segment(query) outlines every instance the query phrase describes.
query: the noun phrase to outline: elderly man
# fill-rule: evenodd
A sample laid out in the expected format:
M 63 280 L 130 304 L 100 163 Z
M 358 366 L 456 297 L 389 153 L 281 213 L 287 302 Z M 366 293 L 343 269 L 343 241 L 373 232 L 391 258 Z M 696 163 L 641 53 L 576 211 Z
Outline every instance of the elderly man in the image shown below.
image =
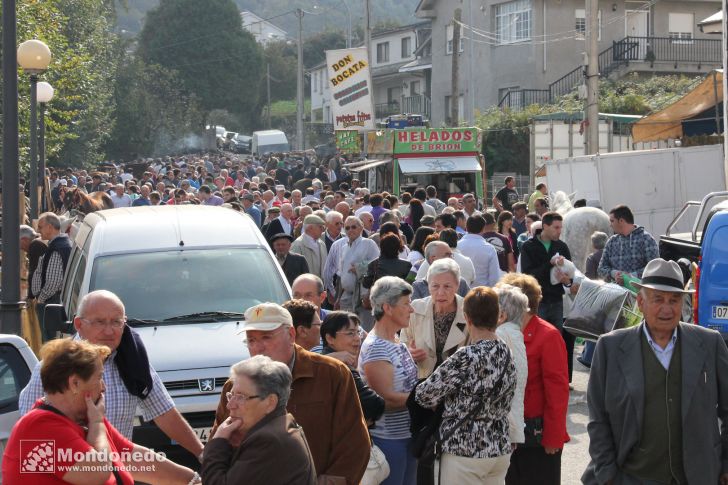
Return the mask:
M 342 217 L 342 219 L 345 219 L 350 215 L 351 211 L 351 207 L 348 202 L 344 201 L 336 204 L 335 209 L 335 211 L 340 213 Z
M 140 197 L 133 201 L 132 205 L 133 207 L 142 206 L 147 206 L 151 205 L 149 196 L 151 191 L 149 185 L 142 185 L 140 188 Z
M 124 305 L 114 293 L 104 290 L 98 290 L 87 294 L 81 300 L 73 323 L 77 333 L 75 337 L 86 340 L 93 344 L 108 346 L 113 352 L 104 364 L 103 378 L 105 386 L 106 415 L 111 424 L 123 435 L 131 441 L 136 409 L 141 409 L 144 421 L 152 421 L 171 439 L 177 442 L 200 460 L 203 446 L 192 429 L 177 410 L 162 381 L 148 362 L 146 352 L 137 335 L 125 324 L 126 320 Z M 43 397 L 39 363 L 34 370 L 27 386 L 20 392 L 19 403 L 20 414 L 25 414 L 30 411 L 37 400 Z
M 361 308 L 360 287 L 360 280 L 366 272 L 368 263 L 379 257 L 379 250 L 375 242 L 362 236 L 364 228 L 360 219 L 355 216 L 350 216 L 345 221 L 344 229 L 347 237 L 339 240 L 333 244 L 327 260 L 323 279 L 327 286 L 330 295 L 336 295 L 337 302 L 340 309 L 355 312 Z M 337 284 L 333 283 L 336 276 Z
M 591 461 L 582 477 L 584 484 L 728 484 L 728 350 L 720 334 L 716 331 L 680 322 L 684 293 L 682 273 L 677 263 L 657 258 L 646 264 L 636 300 L 645 318 L 639 326 L 612 332 L 598 339 L 588 387 L 590 455 Z
M 308 272 L 316 275 L 322 277 L 325 264 L 327 257 L 327 249 L 325 243 L 321 241 L 321 237 L 325 229 L 325 221 L 315 214 L 309 214 L 303 220 L 303 227 L 301 236 L 294 241 L 291 247 L 291 251 L 300 254 L 305 258 L 308 265 Z
M 343 477 L 348 485 L 355 485 L 360 483 L 369 459 L 370 441 L 353 378 L 347 366 L 336 360 L 307 351 L 295 343 L 296 334 L 290 312 L 275 303 L 264 303 L 246 310 L 243 330 L 250 356 L 265 355 L 276 361 L 284 363 L 291 367 L 293 382 L 287 408 L 304 430 L 315 464 L 316 473 L 320 476 Z M 229 380 L 223 387 L 212 434 L 229 415 L 226 395 L 232 387 L 233 381 Z
M 27 255 L 28 261 L 28 274 L 27 278 L 29 282 L 32 282 L 34 274 L 38 266 L 39 260 L 47 252 L 47 244 L 40 238 L 40 234 L 36 233 L 34 229 L 27 225 L 21 225 L 19 229 L 20 247 Z M 32 285 L 28 284 L 28 299 L 34 298 L 32 291 Z
M 41 238 L 48 242 L 48 248 L 44 255 L 39 258 L 38 265 L 40 271 L 36 270 L 33 275 L 30 287 L 37 303 L 36 310 L 45 341 L 55 338 L 55 329 L 46 328 L 44 320 L 45 304 L 60 302 L 60 294 L 62 289 L 64 273 L 68 262 L 72 246 L 71 240 L 65 233 L 61 233 L 61 222 L 58 216 L 51 212 L 40 214 L 38 221 L 38 228 Z
M 305 258 L 301 255 L 291 251 L 293 237 L 287 234 L 280 233 L 271 237 L 270 241 L 277 261 L 281 267 L 290 285 L 295 279 L 301 275 L 309 272 L 308 264 Z
M 294 223 L 293 225 L 294 209 L 290 203 L 285 203 L 280 206 L 280 215 L 271 221 L 267 228 L 266 237 L 269 241 L 272 236 L 276 234 L 283 233 L 293 235 Z
M 432 263 L 437 260 L 447 258 L 453 258 L 455 254 L 453 249 L 446 243 L 442 241 L 431 241 L 425 248 L 425 262 L 421 265 L 420 270 L 423 266 L 427 265 L 423 278 L 418 278 L 412 285 L 413 289 L 412 300 L 424 298 L 430 295 L 428 284 L 426 280 L 427 270 Z M 457 294 L 463 297 L 468 293 L 470 287 L 466 280 L 461 275 Z
M 364 232 L 365 237 L 369 237 L 374 231 L 374 219 L 373 215 L 369 212 L 361 212 L 358 216 L 362 224 Z
M 117 184 L 114 188 L 114 193 L 110 194 L 110 197 L 115 208 L 126 207 L 131 207 L 132 203 L 131 197 L 125 193 L 125 188 L 123 184 Z
M 326 230 L 322 238 L 326 246 L 327 251 L 329 251 L 333 243 L 340 238 L 344 237 L 342 233 L 344 219 L 341 213 L 335 210 L 332 210 L 326 214 L 325 223 L 326 221 Z
M 330 311 L 322 308 L 323 303 L 327 300 L 327 292 L 324 286 L 322 279 L 316 275 L 309 273 L 305 273 L 298 276 L 291 285 L 292 293 L 294 299 L 300 299 L 308 301 L 319 308 L 320 319 L 323 321 Z

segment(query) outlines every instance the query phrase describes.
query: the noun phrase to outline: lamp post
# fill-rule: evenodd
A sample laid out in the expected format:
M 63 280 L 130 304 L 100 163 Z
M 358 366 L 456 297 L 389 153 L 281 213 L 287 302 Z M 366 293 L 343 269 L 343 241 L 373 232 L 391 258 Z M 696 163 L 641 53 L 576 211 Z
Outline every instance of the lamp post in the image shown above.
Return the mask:
M 45 112 L 46 104 L 51 101 L 54 95 L 54 89 L 48 82 L 39 82 L 37 86 L 37 99 L 40 104 L 39 131 L 38 146 L 38 155 L 39 160 L 37 174 L 38 172 L 38 180 L 40 184 L 40 188 L 39 192 L 40 196 L 39 210 L 44 212 L 48 209 L 45 204 L 46 197 L 45 190 L 46 185 L 45 182 Z
M 347 21 L 348 19 L 347 28 L 347 45 L 346 43 L 347 48 L 352 48 L 352 17 L 350 8 L 346 0 L 342 0 L 342 4 L 343 3 L 347 11 Z
M 46 71 L 51 60 L 51 53 L 47 45 L 38 40 L 29 40 L 19 44 L 17 52 L 18 63 L 30 76 L 30 148 L 30 167 L 29 176 L 30 198 L 30 217 L 31 221 L 38 218 L 38 208 L 39 204 L 38 189 L 37 130 L 37 93 L 38 75 Z
M 2 197 L 3 206 L 2 223 L 2 266 L 0 300 L 0 330 L 4 333 L 19 335 L 21 331 L 21 310 L 25 304 L 20 299 L 20 251 L 19 228 L 20 223 L 19 202 L 18 131 L 18 108 L 16 34 L 16 0 L 2 0 L 2 51 L 3 85 L 3 107 L 2 112 L 3 124 Z
M 296 126 L 297 150 L 304 150 L 303 110 L 304 108 L 303 77 L 303 60 L 302 31 L 303 27 L 302 22 L 304 16 L 304 12 L 302 9 L 298 8 L 295 13 L 298 18 L 298 33 L 297 66 L 297 101 Z

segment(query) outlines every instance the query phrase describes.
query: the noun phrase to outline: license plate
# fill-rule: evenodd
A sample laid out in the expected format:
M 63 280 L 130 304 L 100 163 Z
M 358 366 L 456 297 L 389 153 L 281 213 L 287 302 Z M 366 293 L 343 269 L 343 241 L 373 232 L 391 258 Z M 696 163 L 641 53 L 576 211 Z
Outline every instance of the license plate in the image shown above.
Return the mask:
M 712 317 L 713 319 L 724 320 L 728 320 L 728 306 L 712 306 Z
M 203 444 L 205 444 L 210 438 L 210 433 L 212 429 L 211 427 L 206 427 L 208 428 L 193 428 L 193 429 L 195 433 Z

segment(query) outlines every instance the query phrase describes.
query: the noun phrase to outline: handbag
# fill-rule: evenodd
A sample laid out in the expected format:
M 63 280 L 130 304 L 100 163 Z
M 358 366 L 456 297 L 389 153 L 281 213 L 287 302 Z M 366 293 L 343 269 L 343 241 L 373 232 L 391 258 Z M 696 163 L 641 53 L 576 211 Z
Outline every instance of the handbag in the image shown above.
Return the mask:
M 372 444 L 369 460 L 366 470 L 361 481 L 361 485 L 379 485 L 390 475 L 390 467 L 384 454 L 379 447 L 374 444 Z
M 525 424 L 524 430 L 525 440 L 521 446 L 531 448 L 542 446 L 543 428 L 543 417 L 534 417 L 532 418 L 525 418 L 524 422 Z
M 367 273 L 363 278 L 361 283 L 364 288 L 369 289 L 371 288 L 378 278 L 379 268 L 379 258 L 373 261 L 374 270 L 372 274 Z M 368 294 L 361 296 L 361 304 L 364 309 L 368 310 L 372 309 L 371 301 Z

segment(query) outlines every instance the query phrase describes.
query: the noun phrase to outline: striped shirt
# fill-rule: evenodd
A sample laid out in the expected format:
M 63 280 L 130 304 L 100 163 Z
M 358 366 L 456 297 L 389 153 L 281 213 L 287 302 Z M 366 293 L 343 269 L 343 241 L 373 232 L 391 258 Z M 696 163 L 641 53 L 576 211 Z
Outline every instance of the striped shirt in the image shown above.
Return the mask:
M 417 380 L 417 367 L 405 344 L 401 343 L 397 344 L 378 337 L 374 332 L 370 332 L 362 344 L 359 359 L 359 367 L 362 377 L 366 376 L 363 370 L 365 363 L 383 361 L 390 363 L 393 367 L 393 391 L 408 393 L 415 387 Z M 375 437 L 383 439 L 404 439 L 412 437 L 409 429 L 410 419 L 408 409 L 394 411 L 388 411 L 376 422 L 374 427 L 370 429 L 370 434 Z
M 137 406 L 141 410 L 144 421 L 150 421 L 169 411 L 174 408 L 174 404 L 164 385 L 155 370 L 150 366 L 153 383 L 153 389 L 146 399 L 142 399 L 129 393 L 124 383 L 114 360 L 117 351 L 114 351 L 104 363 L 103 379 L 106 387 L 105 396 L 106 418 L 124 437 L 131 440 Z M 39 362 L 34 369 L 28 384 L 20 393 L 19 402 L 19 408 L 21 416 L 28 413 L 38 399 L 44 396 L 40 375 L 41 362 Z

